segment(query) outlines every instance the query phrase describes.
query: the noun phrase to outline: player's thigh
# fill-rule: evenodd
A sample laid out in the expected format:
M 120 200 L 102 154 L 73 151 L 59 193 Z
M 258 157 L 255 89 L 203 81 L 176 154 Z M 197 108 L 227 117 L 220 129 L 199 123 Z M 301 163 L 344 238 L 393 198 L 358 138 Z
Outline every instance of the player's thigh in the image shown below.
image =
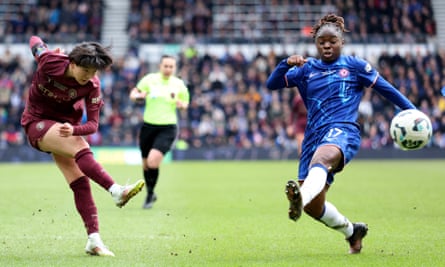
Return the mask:
M 343 161 L 343 154 L 341 150 L 338 146 L 330 144 L 326 144 L 318 147 L 313 156 L 310 165 L 318 164 L 322 164 L 323 166 L 327 167 L 329 171 L 337 169 L 342 163 Z
M 322 139 L 322 140 L 316 150 L 311 161 L 311 165 L 313 164 L 320 163 L 328 167 L 330 172 L 338 172 L 342 170 L 345 164 L 351 160 L 356 154 L 360 146 L 360 132 L 356 126 L 350 125 L 341 125 L 328 129 Z
M 38 144 L 39 148 L 43 151 L 65 156 L 68 157 L 74 157 L 77 152 L 85 148 L 90 147 L 83 137 L 79 136 L 60 137 L 58 129 L 61 124 L 57 123 L 50 127 Z
M 52 155 L 55 162 L 58 167 L 61 171 L 69 185 L 71 183 L 80 177 L 84 176 L 84 175 L 81 171 L 76 163 L 74 158 L 64 156 L 55 154 L 53 153 Z
M 156 149 L 157 150 L 164 155 L 169 151 L 170 151 L 175 140 L 177 135 L 177 129 L 175 126 L 171 126 L 160 130 L 155 139 L 152 145 L 152 149 Z
M 147 160 L 149 167 L 158 167 L 161 163 L 164 156 L 166 154 L 170 151 L 176 137 L 177 131 L 176 127 L 167 127 L 160 130 L 155 139 L 149 152 Z

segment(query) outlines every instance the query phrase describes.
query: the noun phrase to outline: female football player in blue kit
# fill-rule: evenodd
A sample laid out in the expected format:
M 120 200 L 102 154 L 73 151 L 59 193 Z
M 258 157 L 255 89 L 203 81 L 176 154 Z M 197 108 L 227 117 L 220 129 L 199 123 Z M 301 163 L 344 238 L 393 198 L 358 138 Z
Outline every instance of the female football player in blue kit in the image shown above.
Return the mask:
M 329 227 L 342 233 L 350 246 L 349 253 L 360 253 L 362 246 L 362 240 L 368 232 L 368 226 L 364 223 L 352 223 L 331 203 L 326 201 L 326 194 L 334 179 L 334 175 L 342 170 L 347 163 L 355 156 L 360 146 L 360 129 L 357 122 L 359 105 L 365 88 L 372 88 L 401 109 L 415 109 L 414 105 L 393 86 L 383 78 L 379 74 L 367 61 L 354 56 L 348 56 L 342 55 L 345 29 L 343 17 L 332 14 L 327 14 L 312 28 L 312 35 L 320 58 L 305 58 L 299 55 L 293 55 L 281 61 L 268 78 L 267 87 L 272 90 L 281 89 L 287 87 L 298 87 L 307 109 L 307 121 L 300 159 L 298 178 L 299 185 L 293 179 L 287 182 L 285 191 L 290 204 L 289 213 L 289 218 L 296 221 L 300 217 L 303 210 L 310 216 Z

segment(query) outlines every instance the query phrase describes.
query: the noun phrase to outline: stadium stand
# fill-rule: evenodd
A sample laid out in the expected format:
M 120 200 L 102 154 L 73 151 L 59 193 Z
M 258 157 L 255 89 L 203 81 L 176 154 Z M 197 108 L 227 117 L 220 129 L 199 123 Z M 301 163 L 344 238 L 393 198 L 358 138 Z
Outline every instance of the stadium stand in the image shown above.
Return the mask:
M 180 1 L 163 1 L 131 0 L 131 10 L 128 21 L 128 30 L 132 39 L 147 42 L 181 42 L 184 35 L 191 34 L 195 35 L 197 39 L 209 42 L 258 42 L 262 41 L 275 42 L 310 42 L 310 28 L 321 15 L 330 12 L 334 12 L 345 17 L 347 26 L 350 31 L 349 38 L 354 42 L 425 42 L 427 38 L 436 35 L 435 22 L 430 1 L 371 1 L 351 0 L 347 1 L 313 0 L 298 1 L 280 0 L 273 1 L 267 0 L 262 1 L 248 0 Z
M 129 46 L 124 55 L 117 58 L 113 68 L 101 74 L 105 104 L 101 117 L 101 127 L 97 134 L 87 137 L 93 146 L 135 146 L 141 119 L 143 106 L 130 103 L 128 93 L 140 77 L 155 68 L 155 64 L 140 54 L 139 45 L 148 43 L 161 44 L 174 44 L 180 41 L 180 48 L 176 49 L 179 62 L 178 74 L 189 84 L 192 100 L 189 110 L 180 114 L 180 132 L 178 145 L 194 148 L 229 147 L 242 148 L 296 148 L 296 143 L 287 130 L 292 110 L 291 105 L 295 90 L 270 91 L 265 88 L 265 81 L 269 73 L 279 60 L 286 56 L 283 51 L 256 52 L 252 57 L 240 51 L 228 51 L 222 54 L 214 54 L 211 49 L 199 52 L 192 43 L 182 46 L 192 35 L 195 41 L 211 44 L 223 41 L 232 43 L 277 42 L 311 42 L 308 29 L 323 12 L 335 11 L 346 18 L 347 26 L 350 31 L 347 42 L 355 44 L 373 42 L 384 44 L 388 42 L 400 43 L 427 44 L 437 35 L 431 1 L 350 1 L 305 0 L 303 5 L 298 6 L 291 0 L 263 1 L 232 1 L 130 0 L 123 36 L 127 36 Z M 4 44 L 27 41 L 30 34 L 41 34 L 50 43 L 75 42 L 85 40 L 101 40 L 107 3 L 99 1 L 35 0 L 2 1 L 0 8 L 2 15 L 1 27 Z M 396 86 L 432 119 L 435 135 L 429 147 L 445 148 L 445 101 L 439 92 L 444 84 L 445 52 L 439 49 L 422 53 L 418 51 L 383 53 L 367 59 L 374 63 L 382 75 Z M 19 119 L 34 65 L 22 54 L 14 54 L 6 46 L 0 59 L 0 149 L 26 145 L 19 123 Z M 362 148 L 367 149 L 378 149 L 393 146 L 388 131 L 390 119 L 396 110 L 371 91 L 367 90 L 360 107 L 360 123 L 363 129 Z
M 30 34 L 38 34 L 49 42 L 73 43 L 82 40 L 100 40 L 101 36 L 102 19 L 104 7 L 102 1 L 90 0 L 6 0 L 0 2 L 0 30 L 3 34 L 3 42 L 8 43 L 14 43 L 27 42 Z

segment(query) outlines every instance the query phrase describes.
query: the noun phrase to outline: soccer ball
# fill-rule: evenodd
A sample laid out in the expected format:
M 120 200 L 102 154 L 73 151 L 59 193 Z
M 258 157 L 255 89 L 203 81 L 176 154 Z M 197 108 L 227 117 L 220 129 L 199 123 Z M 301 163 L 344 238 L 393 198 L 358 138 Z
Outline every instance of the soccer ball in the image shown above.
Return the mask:
M 403 150 L 415 150 L 420 149 L 427 145 L 430 140 L 432 136 L 432 125 L 430 119 L 422 112 L 418 110 L 414 109 L 410 109 L 399 112 L 392 120 L 390 127 L 390 134 L 393 141 Z

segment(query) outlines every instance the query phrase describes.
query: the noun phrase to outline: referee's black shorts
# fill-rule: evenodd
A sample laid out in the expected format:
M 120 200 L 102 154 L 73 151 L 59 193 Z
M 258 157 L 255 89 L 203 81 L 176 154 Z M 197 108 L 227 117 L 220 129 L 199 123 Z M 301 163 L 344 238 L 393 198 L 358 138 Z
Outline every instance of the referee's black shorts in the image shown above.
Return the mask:
M 148 154 L 151 149 L 156 149 L 160 151 L 165 155 L 172 147 L 177 135 L 177 127 L 175 124 L 165 125 L 156 125 L 144 123 L 141 128 L 139 136 L 139 145 L 142 157 L 147 158 Z

